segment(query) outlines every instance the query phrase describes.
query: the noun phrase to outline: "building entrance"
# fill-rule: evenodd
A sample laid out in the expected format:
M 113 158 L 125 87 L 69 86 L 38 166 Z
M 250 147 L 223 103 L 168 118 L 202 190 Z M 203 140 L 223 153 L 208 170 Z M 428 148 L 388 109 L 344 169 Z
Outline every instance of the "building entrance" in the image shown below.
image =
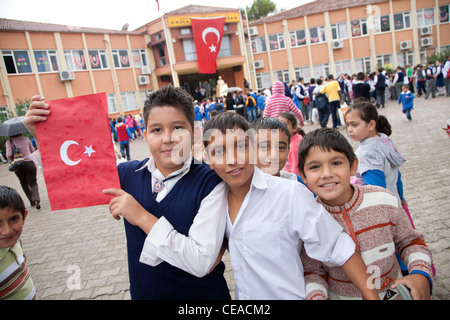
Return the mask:
M 179 75 L 179 80 L 180 86 L 192 95 L 194 99 L 200 101 L 204 98 L 208 98 L 208 92 L 205 91 L 208 90 L 208 83 L 210 87 L 209 96 L 210 97 L 214 96 L 216 91 L 216 84 L 219 76 L 217 72 L 214 74 L 195 74 Z M 202 94 L 204 89 L 205 90 L 204 96 Z

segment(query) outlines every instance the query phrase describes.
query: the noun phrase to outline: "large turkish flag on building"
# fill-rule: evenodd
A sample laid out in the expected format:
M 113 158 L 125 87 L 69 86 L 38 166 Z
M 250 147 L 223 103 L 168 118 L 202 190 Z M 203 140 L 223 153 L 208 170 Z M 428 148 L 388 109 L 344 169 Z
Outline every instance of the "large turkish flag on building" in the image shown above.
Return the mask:
M 209 18 L 190 18 L 193 32 L 196 50 L 199 73 L 208 74 L 216 73 L 217 66 L 216 59 L 220 49 L 225 21 L 225 17 L 213 17 Z
M 42 161 L 44 177 L 52 210 L 57 210 L 107 204 L 113 196 L 105 194 L 101 191 L 108 188 L 120 188 L 120 184 L 117 171 L 113 144 L 107 112 L 106 93 L 101 93 L 58 100 L 48 101 L 51 113 L 45 122 L 36 123 L 36 130 Z

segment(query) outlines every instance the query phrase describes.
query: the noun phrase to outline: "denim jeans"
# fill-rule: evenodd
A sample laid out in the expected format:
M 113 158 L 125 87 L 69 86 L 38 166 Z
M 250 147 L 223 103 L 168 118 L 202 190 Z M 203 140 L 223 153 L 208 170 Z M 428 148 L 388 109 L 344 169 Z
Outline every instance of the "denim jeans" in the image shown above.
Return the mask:
M 120 151 L 123 158 L 126 156 L 128 161 L 130 160 L 130 155 L 129 142 L 125 142 L 127 143 L 121 143 L 120 146 Z
M 333 127 L 333 128 L 337 128 L 338 127 L 340 122 L 338 117 L 338 109 L 340 106 L 340 102 L 339 100 L 337 101 L 333 101 L 329 102 L 329 107 L 332 119 Z
M 411 113 L 411 109 L 409 108 L 407 109 L 405 109 L 404 112 L 405 113 L 408 120 L 412 120 Z
M 257 118 L 256 112 L 256 108 L 254 107 L 250 108 L 247 108 L 248 121 L 251 122 L 255 121 Z

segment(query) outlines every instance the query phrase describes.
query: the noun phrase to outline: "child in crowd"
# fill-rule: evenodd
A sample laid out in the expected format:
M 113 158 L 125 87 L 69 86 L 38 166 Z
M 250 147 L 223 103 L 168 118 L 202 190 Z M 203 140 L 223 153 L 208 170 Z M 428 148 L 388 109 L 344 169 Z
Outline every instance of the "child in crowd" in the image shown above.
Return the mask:
M 131 299 L 230 299 L 229 290 L 223 275 L 225 267 L 222 261 L 212 269 L 224 240 L 226 201 L 225 193 L 226 185 L 208 166 L 197 161 L 191 155 L 195 115 L 192 98 L 183 89 L 166 86 L 152 93 L 147 98 L 143 111 L 146 130 L 146 139 L 152 158 L 141 161 L 133 161 L 120 164 L 118 168 L 121 189 L 107 189 L 102 192 L 114 195 L 109 205 L 112 216 L 118 220 L 123 216 L 127 241 L 129 278 Z M 28 130 L 35 136 L 35 122 L 44 121 L 51 111 L 41 96 L 34 96 L 25 120 Z
M 290 142 L 290 148 L 289 153 L 286 164 L 284 168 L 285 171 L 293 173 L 297 175 L 299 174 L 297 165 L 298 163 L 298 150 L 301 140 L 305 133 L 302 128 L 298 125 L 298 121 L 294 114 L 290 112 L 284 112 L 279 115 L 278 119 L 285 123 L 289 131 L 291 137 Z
M 264 172 L 276 176 L 292 180 L 297 180 L 301 177 L 293 173 L 281 170 L 284 168 L 290 152 L 290 142 L 291 138 L 289 130 L 283 122 L 278 119 L 270 117 L 265 117 L 257 120 L 251 124 L 251 128 L 255 130 L 255 141 L 257 161 L 256 166 Z
M 399 105 L 401 102 L 402 106 L 402 112 L 406 114 L 407 119 L 410 121 L 412 120 L 411 113 L 411 112 L 413 108 L 413 101 L 415 97 L 413 93 L 409 90 L 409 85 L 403 85 L 402 88 L 402 92 L 398 100 Z
M 226 235 L 236 283 L 236 299 L 305 299 L 305 287 L 302 264 L 299 251 L 303 242 L 308 255 L 316 259 L 341 266 L 366 298 L 378 299 L 377 292 L 366 287 L 368 277 L 365 266 L 359 254 L 355 252 L 355 245 L 351 239 L 326 211 L 314 199 L 313 194 L 298 182 L 279 178 L 264 173 L 253 164 L 253 139 L 249 124 L 243 117 L 232 113 L 225 113 L 215 117 L 205 124 L 203 138 L 207 161 L 228 186 L 228 206 L 226 210 Z
M 23 201 L 17 191 L 7 186 L 0 186 L 0 300 L 35 300 L 35 287 L 29 272 L 26 258 L 23 252 L 22 245 L 20 238 L 28 211 L 26 209 Z
M 122 157 L 124 159 L 126 155 L 127 160 L 130 161 L 131 160 L 130 155 L 130 150 L 129 143 L 132 139 L 131 133 L 129 131 L 126 124 L 124 122 L 123 124 L 123 119 L 120 115 L 117 119 L 116 129 L 118 137 L 119 144 Z
M 311 190 L 318 196 L 318 200 L 352 238 L 372 275 L 373 284 L 382 298 L 387 290 L 394 290 L 398 284 L 402 284 L 410 288 L 413 299 L 429 299 L 431 284 L 431 254 L 424 242 L 422 234 L 413 229 L 402 209 L 400 202 L 396 196 L 383 188 L 372 186 L 358 186 L 350 184 L 350 176 L 357 172 L 358 160 L 346 138 L 334 129 L 317 129 L 307 134 L 302 141 L 299 152 L 299 168 L 301 176 Z M 360 294 L 338 266 L 326 265 L 312 259 L 302 253 L 305 270 L 306 288 L 307 299 L 347 299 L 362 298 Z M 395 253 L 400 253 L 402 260 L 408 262 L 409 275 L 401 279 L 401 271 Z M 394 299 L 401 297 L 394 291 Z

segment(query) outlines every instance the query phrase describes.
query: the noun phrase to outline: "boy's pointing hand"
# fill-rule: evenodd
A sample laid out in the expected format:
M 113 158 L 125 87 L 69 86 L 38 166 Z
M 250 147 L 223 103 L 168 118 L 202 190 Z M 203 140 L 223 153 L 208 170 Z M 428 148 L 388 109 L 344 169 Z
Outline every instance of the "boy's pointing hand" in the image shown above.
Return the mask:
M 114 219 L 119 220 L 121 215 L 125 219 L 131 224 L 139 227 L 147 234 L 149 233 L 153 226 L 158 220 L 155 216 L 148 212 L 129 194 L 121 189 L 111 188 L 103 190 L 103 193 L 112 195 L 116 196 L 109 202 L 109 209 L 111 214 Z

